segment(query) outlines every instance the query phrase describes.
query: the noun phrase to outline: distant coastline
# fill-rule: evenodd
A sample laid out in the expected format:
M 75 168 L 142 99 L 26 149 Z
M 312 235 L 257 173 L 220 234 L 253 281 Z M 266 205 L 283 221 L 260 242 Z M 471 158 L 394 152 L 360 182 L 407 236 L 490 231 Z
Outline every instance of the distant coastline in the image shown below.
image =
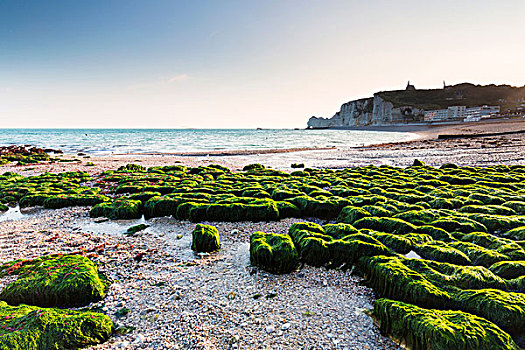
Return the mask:
M 418 90 L 409 82 L 405 90 L 400 90 L 377 92 L 372 97 L 353 100 L 342 104 L 341 109 L 329 118 L 320 118 L 313 115 L 307 122 L 308 128 L 318 129 L 353 128 L 366 131 L 368 127 L 392 127 L 400 125 L 417 125 L 478 122 L 488 118 L 519 117 L 525 115 L 525 87 L 513 87 L 509 85 L 477 85 L 466 83 L 450 86 L 444 85 L 442 89 L 426 89 Z

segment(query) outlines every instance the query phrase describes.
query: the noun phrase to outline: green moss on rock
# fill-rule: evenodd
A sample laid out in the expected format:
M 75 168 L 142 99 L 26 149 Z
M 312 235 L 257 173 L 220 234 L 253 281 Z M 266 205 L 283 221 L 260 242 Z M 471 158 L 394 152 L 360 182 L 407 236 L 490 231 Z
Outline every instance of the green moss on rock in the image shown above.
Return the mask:
M 387 299 L 380 299 L 374 302 L 373 316 L 379 321 L 381 334 L 390 335 L 405 342 L 408 348 L 415 350 L 425 350 L 429 349 L 450 350 L 463 349 L 467 350 L 490 349 L 499 349 L 518 350 L 519 348 L 510 336 L 493 323 L 483 318 L 461 311 L 447 311 L 432 309 L 425 309 L 401 302 Z
M 12 306 L 0 301 L 0 349 L 5 350 L 17 349 L 22 350 L 47 350 L 54 349 L 61 350 L 81 348 L 105 342 L 113 332 L 114 326 L 109 317 L 100 313 L 41 308 L 33 306 L 21 305 L 17 307 Z
M 251 264 L 271 273 L 278 274 L 285 274 L 293 271 L 298 267 L 299 261 L 299 257 L 296 249 L 289 235 L 270 233 L 266 233 L 258 231 L 253 233 L 250 237 L 250 260 Z
M 395 218 L 377 217 L 367 217 L 359 220 L 354 223 L 354 226 L 359 229 L 364 228 L 382 232 L 401 234 L 416 232 L 417 226 L 403 220 Z
M 138 200 L 133 200 L 119 199 L 113 202 L 106 202 L 95 205 L 90 211 L 90 217 L 105 217 L 111 219 L 139 219 L 142 215 L 142 202 Z
M 194 229 L 192 235 L 192 242 L 191 249 L 197 252 L 212 252 L 220 249 L 220 239 L 219 234 L 215 226 L 201 224 L 197 224 Z
M 0 267 L 0 276 L 18 276 L 17 280 L 7 285 L 0 293 L 0 299 L 5 301 L 12 305 L 17 305 L 22 303 L 44 307 L 64 307 L 85 305 L 100 300 L 105 296 L 109 282 L 98 270 L 95 264 L 86 257 L 74 255 L 66 255 L 62 256 L 47 256 L 32 260 L 19 260 L 7 263 Z

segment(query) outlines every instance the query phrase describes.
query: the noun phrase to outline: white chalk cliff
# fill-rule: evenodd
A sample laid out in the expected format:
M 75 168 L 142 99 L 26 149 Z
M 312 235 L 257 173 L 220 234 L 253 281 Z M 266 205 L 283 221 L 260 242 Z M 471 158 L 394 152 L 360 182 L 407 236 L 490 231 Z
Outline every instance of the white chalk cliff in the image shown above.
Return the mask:
M 394 108 L 394 105 L 375 94 L 374 97 L 355 100 L 346 103 L 342 105 L 340 111 L 330 118 L 325 118 L 311 117 L 307 124 L 309 128 L 328 128 L 349 127 L 372 126 L 387 126 L 417 121 L 417 117 L 423 113 L 423 111 L 409 106 Z

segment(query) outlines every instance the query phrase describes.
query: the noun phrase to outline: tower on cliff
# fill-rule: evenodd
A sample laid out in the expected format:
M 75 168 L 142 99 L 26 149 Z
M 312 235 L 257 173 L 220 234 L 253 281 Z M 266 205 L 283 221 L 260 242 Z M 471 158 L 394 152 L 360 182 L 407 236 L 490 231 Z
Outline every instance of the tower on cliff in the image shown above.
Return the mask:
M 411 82 L 409 80 L 406 87 L 406 91 L 412 91 L 416 90 L 415 86 L 409 83 Z

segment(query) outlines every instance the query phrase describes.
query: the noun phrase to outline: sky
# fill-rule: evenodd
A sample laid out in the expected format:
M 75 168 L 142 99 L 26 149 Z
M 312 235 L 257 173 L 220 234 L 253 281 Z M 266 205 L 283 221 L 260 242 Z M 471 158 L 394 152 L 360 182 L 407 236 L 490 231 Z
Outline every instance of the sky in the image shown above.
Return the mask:
M 0 128 L 304 128 L 310 116 L 331 117 L 344 102 L 369 96 L 378 91 L 404 89 L 408 80 L 418 88 L 440 88 L 445 80 L 448 85 L 460 83 L 525 85 L 524 57 L 525 0 L 442 0 L 438 1 L 404 0 L 248 0 L 194 1 L 158 0 L 92 0 L 88 1 L 52 0 L 0 0 Z

